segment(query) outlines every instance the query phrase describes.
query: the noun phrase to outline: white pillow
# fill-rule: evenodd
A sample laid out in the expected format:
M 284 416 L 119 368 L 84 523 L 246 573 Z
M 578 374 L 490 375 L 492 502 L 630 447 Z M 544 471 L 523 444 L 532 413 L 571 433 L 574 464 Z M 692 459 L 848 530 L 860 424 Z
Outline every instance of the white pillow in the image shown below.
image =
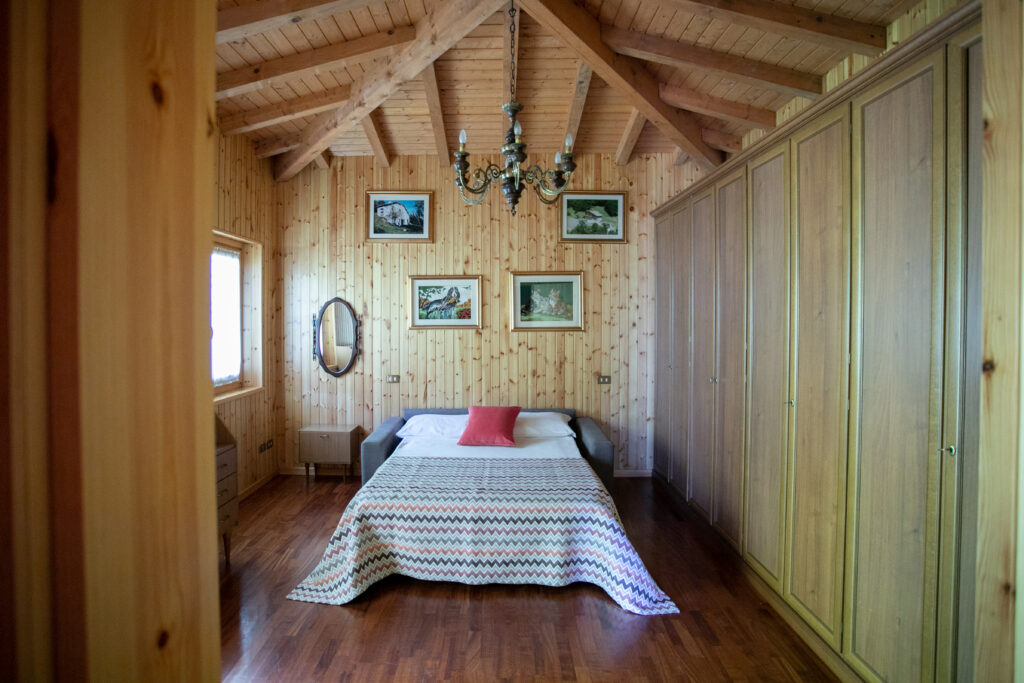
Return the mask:
M 574 432 L 569 426 L 570 417 L 566 414 L 554 412 L 521 412 L 516 421 L 513 434 L 514 438 L 525 437 L 548 437 L 575 436 Z
M 400 429 L 396 435 L 400 438 L 405 438 L 419 436 L 428 436 L 444 438 L 460 438 L 465 430 L 468 422 L 468 414 L 422 414 L 411 417 Z

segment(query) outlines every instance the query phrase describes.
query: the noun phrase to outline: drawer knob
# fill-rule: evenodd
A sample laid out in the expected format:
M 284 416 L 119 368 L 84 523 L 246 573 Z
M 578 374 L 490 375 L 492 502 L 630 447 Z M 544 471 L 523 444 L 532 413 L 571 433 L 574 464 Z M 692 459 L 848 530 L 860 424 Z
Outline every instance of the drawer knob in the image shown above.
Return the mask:
M 321 434 L 320 433 L 319 438 L 323 439 L 327 439 L 328 437 L 328 435 L 326 434 Z

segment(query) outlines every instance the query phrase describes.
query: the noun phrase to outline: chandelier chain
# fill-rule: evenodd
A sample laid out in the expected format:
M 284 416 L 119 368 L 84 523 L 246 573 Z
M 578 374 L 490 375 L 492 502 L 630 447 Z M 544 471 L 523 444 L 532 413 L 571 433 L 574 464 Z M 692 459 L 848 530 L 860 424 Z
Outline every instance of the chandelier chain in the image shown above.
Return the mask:
M 515 17 L 517 12 L 513 1 L 508 11 L 510 18 L 510 22 L 509 26 L 510 36 L 510 102 L 515 101 L 516 64 L 516 48 L 515 43 L 516 37 L 515 30 L 516 26 L 515 21 Z

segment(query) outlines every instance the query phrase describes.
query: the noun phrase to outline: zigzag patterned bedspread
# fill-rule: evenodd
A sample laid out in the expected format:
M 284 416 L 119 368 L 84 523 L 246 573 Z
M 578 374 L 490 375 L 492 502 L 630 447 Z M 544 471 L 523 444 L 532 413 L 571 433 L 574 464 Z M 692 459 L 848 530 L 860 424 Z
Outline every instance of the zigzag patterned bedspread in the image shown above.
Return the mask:
M 446 449 L 443 455 L 408 455 L 403 443 L 349 503 L 318 566 L 288 597 L 294 600 L 332 604 L 348 603 L 377 581 L 393 573 L 427 580 L 482 584 L 494 583 L 563 586 L 579 581 L 592 583 L 604 589 L 623 609 L 642 615 L 678 613 L 677 607 L 653 581 L 625 534 L 611 496 L 581 456 L 566 457 L 556 448 L 554 457 L 543 457 L 534 443 L 527 448 L 500 449 L 505 456 L 463 457 L 468 447 Z M 554 440 L 567 443 L 576 451 L 571 437 Z

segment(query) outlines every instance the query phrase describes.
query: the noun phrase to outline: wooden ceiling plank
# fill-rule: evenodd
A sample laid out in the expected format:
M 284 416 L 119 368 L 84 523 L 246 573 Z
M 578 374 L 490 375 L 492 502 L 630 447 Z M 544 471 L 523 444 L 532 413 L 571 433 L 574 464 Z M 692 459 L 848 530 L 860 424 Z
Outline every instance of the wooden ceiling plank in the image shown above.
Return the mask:
M 383 141 L 379 127 L 371 114 L 369 114 L 360 121 L 377 163 L 384 167 L 389 167 L 390 163 L 389 152 Z
M 574 89 L 563 140 L 566 135 L 571 135 L 574 141 L 578 138 L 578 132 L 593 72 L 585 62 L 580 61 L 577 72 Z
M 521 6 L 531 17 L 556 35 L 588 65 L 599 78 L 623 95 L 647 120 L 651 121 L 666 138 L 689 153 L 703 168 L 711 169 L 719 165 L 723 159 L 721 152 L 708 146 L 700 137 L 700 126 L 696 119 L 687 113 L 675 110 L 659 98 L 657 81 L 646 69 L 641 61 L 628 57 L 616 55 L 600 38 L 600 24 L 587 10 L 569 0 L 521 0 Z
M 336 108 L 349 98 L 351 89 L 348 84 L 323 92 L 313 93 L 279 103 L 237 113 L 223 117 L 218 122 L 221 133 L 226 136 L 245 133 L 301 117 L 316 114 Z
M 743 150 L 743 146 L 742 137 L 718 130 L 706 128 L 702 130 L 702 139 L 711 146 L 722 151 L 733 153 L 737 153 Z
M 446 167 L 452 162 L 447 143 L 447 136 L 439 90 L 434 65 L 430 64 L 423 71 L 421 75 L 437 153 L 441 167 Z
M 355 62 L 362 62 L 393 53 L 396 48 L 414 41 L 417 30 L 412 26 L 404 26 L 341 43 L 330 45 L 275 59 L 227 72 L 217 75 L 216 99 L 223 99 L 307 75 L 341 68 Z
M 700 114 L 756 128 L 767 129 L 775 128 L 777 115 L 773 111 L 708 95 L 680 85 L 660 84 L 660 97 L 666 104 Z
M 282 181 L 292 178 L 317 154 L 328 147 L 337 136 L 359 123 L 406 82 L 416 77 L 430 64 L 505 4 L 505 0 L 448 0 L 416 22 L 417 39 L 404 47 L 389 60 L 369 67 L 361 78 L 353 85 L 351 98 L 337 110 L 319 115 L 318 119 L 304 131 L 302 144 L 281 157 L 275 164 L 275 177 Z
M 886 49 L 886 26 L 869 24 L 769 0 L 663 0 L 666 4 L 702 17 L 740 24 L 796 40 L 817 43 L 836 50 L 876 56 Z
M 723 73 L 757 87 L 765 87 L 794 96 L 817 97 L 822 94 L 822 76 L 777 66 L 694 45 L 609 26 L 603 26 L 601 33 L 602 40 L 617 53 L 644 60 L 676 67 L 694 68 L 706 72 Z
M 243 40 L 251 36 L 290 25 L 321 18 L 363 7 L 369 4 L 374 0 L 261 0 L 251 4 L 219 10 L 217 14 L 217 29 L 216 40 L 217 44 Z
M 645 124 L 646 120 L 641 112 L 634 108 L 631 113 L 617 148 L 615 160 L 617 165 L 624 166 L 628 164 L 633 151 Z

